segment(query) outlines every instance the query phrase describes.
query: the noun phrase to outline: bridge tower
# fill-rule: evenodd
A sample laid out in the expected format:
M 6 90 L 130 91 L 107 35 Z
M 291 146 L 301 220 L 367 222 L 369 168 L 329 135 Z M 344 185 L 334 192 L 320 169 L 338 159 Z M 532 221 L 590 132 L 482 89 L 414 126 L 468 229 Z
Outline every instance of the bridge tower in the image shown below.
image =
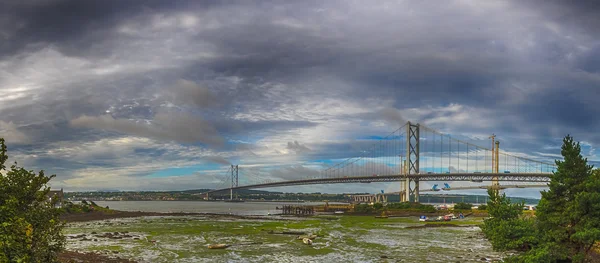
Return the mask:
M 230 199 L 233 200 L 233 189 L 234 187 L 238 187 L 239 179 L 238 169 L 238 165 L 231 165 L 231 182 L 230 195 Z
M 419 123 L 415 124 L 408 122 L 406 126 L 407 127 L 406 138 L 406 143 L 407 147 L 406 152 L 406 160 L 405 181 L 404 185 L 405 187 L 405 191 L 404 200 L 400 200 L 403 202 L 411 201 L 410 197 L 412 194 L 414 202 L 419 202 L 419 179 L 417 178 L 411 179 L 410 175 L 415 175 L 420 173 L 419 163 L 420 153 L 420 146 Z M 411 190 L 411 182 L 414 182 L 414 186 Z
M 498 174 L 499 172 L 499 146 L 500 142 L 499 141 L 495 141 L 495 146 L 492 150 L 493 168 L 493 173 Z M 494 190 L 498 192 L 500 188 L 499 185 L 500 185 L 497 174 L 496 176 L 492 177 L 492 187 Z

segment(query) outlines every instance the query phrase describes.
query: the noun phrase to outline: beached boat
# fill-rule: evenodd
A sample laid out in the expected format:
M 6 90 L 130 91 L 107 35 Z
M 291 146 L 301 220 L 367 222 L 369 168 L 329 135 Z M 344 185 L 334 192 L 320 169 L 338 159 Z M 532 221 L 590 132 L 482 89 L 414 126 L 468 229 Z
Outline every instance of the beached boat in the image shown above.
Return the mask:
M 216 244 L 212 245 L 209 245 L 208 248 L 211 249 L 224 249 L 229 247 L 231 245 L 223 244 Z

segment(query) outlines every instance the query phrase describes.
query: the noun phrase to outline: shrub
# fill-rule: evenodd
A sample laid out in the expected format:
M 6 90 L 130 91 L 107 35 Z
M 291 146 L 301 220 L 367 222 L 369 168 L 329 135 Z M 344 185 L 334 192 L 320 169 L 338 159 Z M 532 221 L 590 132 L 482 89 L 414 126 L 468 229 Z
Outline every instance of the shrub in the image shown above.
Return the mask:
M 461 202 L 456 204 L 455 203 L 454 208 L 456 210 L 471 210 L 472 208 L 472 204 L 464 203 Z
M 7 171 L 4 164 L 8 158 L 4 139 L 0 138 L 0 172 L 0 198 L 0 262 L 56 262 L 57 253 L 63 250 L 65 239 L 62 233 L 63 222 L 58 219 L 61 210 L 53 207 L 58 200 L 50 200 L 47 196 L 50 189 L 46 185 L 54 176 L 46 176 L 42 170 L 38 174 L 18 166 L 16 162 Z

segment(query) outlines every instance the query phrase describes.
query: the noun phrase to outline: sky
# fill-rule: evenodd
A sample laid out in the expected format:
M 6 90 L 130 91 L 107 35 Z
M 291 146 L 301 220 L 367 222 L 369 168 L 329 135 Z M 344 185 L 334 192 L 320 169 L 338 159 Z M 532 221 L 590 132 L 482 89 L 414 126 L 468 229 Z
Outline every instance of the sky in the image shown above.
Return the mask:
M 102 190 L 182 190 L 222 186 L 230 164 L 238 164 L 249 182 L 250 175 L 271 181 L 302 177 L 326 168 L 336 161 L 348 158 L 377 138 L 397 129 L 407 121 L 418 122 L 442 132 L 471 139 L 481 145 L 489 144 L 487 137 L 494 132 L 507 151 L 549 161 L 559 155 L 562 138 L 569 133 L 582 143 L 583 154 L 593 164 L 600 164 L 596 148 L 600 143 L 599 123 L 596 119 L 600 112 L 600 3 L 591 1 L 446 1 L 443 5 L 436 1 L 225 1 L 30 0 L 0 2 L 0 136 L 7 140 L 10 159 L 27 168 L 57 175 L 49 185 L 69 191 Z M 275 189 L 296 192 L 366 192 L 393 191 L 395 184 L 319 185 Z M 519 189 L 508 192 L 515 195 L 537 196 L 537 191 Z

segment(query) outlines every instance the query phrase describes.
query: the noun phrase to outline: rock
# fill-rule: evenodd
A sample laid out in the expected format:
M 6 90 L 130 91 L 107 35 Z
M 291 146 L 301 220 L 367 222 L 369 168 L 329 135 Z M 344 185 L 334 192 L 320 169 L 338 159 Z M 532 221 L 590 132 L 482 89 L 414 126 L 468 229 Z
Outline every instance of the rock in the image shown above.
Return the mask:
M 483 257 L 479 259 L 482 261 L 487 261 L 487 259 Z
M 92 232 L 90 233 L 92 234 L 96 234 L 98 233 L 94 231 Z
M 385 255 L 381 255 L 380 258 L 385 259 L 387 259 L 389 257 Z
M 94 243 L 95 242 L 99 241 L 97 239 L 93 239 Z

